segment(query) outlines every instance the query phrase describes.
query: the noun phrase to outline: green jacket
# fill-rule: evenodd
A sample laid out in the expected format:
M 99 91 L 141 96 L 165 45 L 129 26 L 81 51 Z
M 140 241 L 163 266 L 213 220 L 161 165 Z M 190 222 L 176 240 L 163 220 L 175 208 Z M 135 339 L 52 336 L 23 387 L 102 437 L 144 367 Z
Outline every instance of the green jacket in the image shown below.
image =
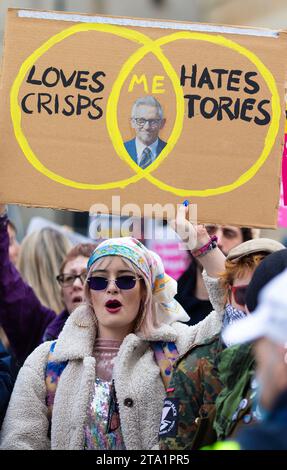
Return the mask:
M 222 440 L 234 434 L 242 424 L 248 424 L 254 421 L 255 418 L 252 412 L 252 405 L 255 392 L 252 388 L 252 378 L 254 374 L 255 362 L 250 345 L 243 344 L 238 346 L 233 346 L 222 351 L 219 357 L 219 362 L 218 366 L 220 377 L 224 387 L 216 400 L 216 413 L 213 426 L 216 432 L 218 440 Z
M 220 335 L 217 335 L 200 345 L 194 345 L 183 357 L 179 358 L 175 364 L 173 375 L 168 391 L 163 410 L 162 421 L 159 434 L 159 441 L 160 449 L 165 450 L 169 449 L 182 450 L 199 448 L 203 442 L 200 435 L 205 434 L 204 444 L 212 443 L 216 438 L 211 426 L 207 426 L 207 417 L 215 411 L 215 400 L 222 388 L 222 384 L 219 375 L 217 364 L 217 359 L 223 348 Z M 211 435 L 205 436 L 209 434 L 211 429 Z

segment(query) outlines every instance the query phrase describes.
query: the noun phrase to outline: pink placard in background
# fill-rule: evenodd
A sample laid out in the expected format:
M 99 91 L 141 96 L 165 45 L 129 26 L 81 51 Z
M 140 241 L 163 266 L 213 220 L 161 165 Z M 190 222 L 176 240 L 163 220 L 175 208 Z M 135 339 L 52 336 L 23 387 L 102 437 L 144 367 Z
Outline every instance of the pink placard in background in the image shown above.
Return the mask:
M 279 207 L 278 214 L 278 226 L 281 227 L 287 227 L 287 135 L 285 132 L 284 141 L 284 146 L 282 158 L 282 177 L 280 197 Z
M 284 205 L 283 188 L 283 184 L 281 184 L 281 190 L 279 206 L 278 215 L 278 227 L 285 228 L 287 228 L 287 205 Z

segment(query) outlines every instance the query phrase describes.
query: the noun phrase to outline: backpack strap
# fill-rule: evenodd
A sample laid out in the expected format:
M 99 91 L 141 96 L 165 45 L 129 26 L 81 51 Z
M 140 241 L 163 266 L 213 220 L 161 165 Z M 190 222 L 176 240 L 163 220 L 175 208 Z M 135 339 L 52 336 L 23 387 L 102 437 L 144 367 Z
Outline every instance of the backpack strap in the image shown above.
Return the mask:
M 160 369 L 161 376 L 166 390 L 167 392 L 172 375 L 172 370 L 174 362 L 176 361 L 179 355 L 176 345 L 174 342 L 155 341 L 157 342 L 149 342 L 154 352 L 154 356 L 157 363 Z
M 155 359 L 160 369 L 161 376 L 166 390 L 168 389 L 172 374 L 173 363 L 176 361 L 179 355 L 177 348 L 174 342 L 155 341 L 157 342 L 149 342 L 154 352 Z M 45 371 L 46 395 L 46 404 L 48 408 L 48 418 L 51 420 L 54 401 L 58 383 L 61 375 L 68 363 L 67 361 L 58 362 L 54 361 L 54 351 L 57 342 L 55 341 L 51 344 Z
M 63 371 L 68 363 L 68 361 L 56 362 L 54 360 L 54 353 L 55 347 L 57 342 L 55 341 L 51 344 L 48 359 L 45 371 L 46 395 L 46 404 L 48 408 L 48 417 L 51 422 L 51 420 L 53 407 L 57 386 L 61 375 Z

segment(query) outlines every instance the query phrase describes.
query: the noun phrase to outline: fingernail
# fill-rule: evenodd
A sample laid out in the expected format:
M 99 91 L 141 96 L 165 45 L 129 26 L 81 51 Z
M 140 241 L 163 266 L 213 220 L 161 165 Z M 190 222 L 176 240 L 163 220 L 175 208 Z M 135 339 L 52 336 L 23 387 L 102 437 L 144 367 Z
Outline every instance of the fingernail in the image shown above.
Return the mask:
M 183 203 L 183 205 L 187 207 L 189 205 L 189 201 L 187 200 L 186 199 Z

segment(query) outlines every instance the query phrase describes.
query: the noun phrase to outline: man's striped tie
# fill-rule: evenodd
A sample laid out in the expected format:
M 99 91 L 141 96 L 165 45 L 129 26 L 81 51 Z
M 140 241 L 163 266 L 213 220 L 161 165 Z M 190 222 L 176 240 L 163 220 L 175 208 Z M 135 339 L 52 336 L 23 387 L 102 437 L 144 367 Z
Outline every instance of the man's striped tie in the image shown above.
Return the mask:
M 149 147 L 147 147 L 143 150 L 142 155 L 142 157 L 140 163 L 140 167 L 144 169 L 149 166 L 152 162 L 152 153 Z

